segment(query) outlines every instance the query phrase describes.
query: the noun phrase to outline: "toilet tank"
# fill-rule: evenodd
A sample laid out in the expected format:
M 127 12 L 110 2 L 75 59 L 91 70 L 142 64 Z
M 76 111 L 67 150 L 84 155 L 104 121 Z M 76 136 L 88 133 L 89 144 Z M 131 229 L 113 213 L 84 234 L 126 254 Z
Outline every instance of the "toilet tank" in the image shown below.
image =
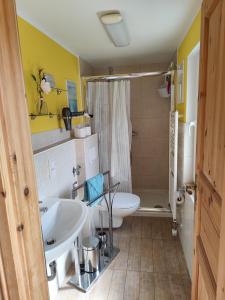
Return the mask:
M 99 173 L 99 164 L 98 143 L 98 137 L 97 133 L 92 135 L 84 138 L 75 139 L 75 147 L 77 160 L 77 164 L 81 166 L 80 173 L 78 177 L 78 185 L 83 183 L 86 180 L 92 177 L 93 177 Z

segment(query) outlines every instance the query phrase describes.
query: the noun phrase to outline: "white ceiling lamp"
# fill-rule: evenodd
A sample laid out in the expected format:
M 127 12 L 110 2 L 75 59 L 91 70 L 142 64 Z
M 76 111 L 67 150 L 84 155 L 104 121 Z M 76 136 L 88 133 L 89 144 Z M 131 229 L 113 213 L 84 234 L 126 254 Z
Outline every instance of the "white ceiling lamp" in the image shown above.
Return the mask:
M 130 43 L 129 35 L 124 22 L 122 15 L 118 12 L 113 12 L 111 13 L 107 13 L 100 16 L 100 19 L 108 35 L 116 47 L 124 47 L 129 45 Z

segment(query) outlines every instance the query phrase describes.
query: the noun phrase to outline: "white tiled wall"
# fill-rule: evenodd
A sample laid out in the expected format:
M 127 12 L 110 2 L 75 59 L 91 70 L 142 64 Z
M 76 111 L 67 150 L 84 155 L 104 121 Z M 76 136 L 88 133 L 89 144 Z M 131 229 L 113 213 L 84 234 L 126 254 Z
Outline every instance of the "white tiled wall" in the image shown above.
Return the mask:
M 37 183 L 39 195 L 39 199 L 41 200 L 45 198 L 54 196 L 62 198 L 64 197 L 68 198 L 72 189 L 72 185 L 75 180 L 72 171 L 74 166 L 76 168 L 76 163 L 75 144 L 73 139 L 69 141 L 61 144 L 50 148 L 44 151 L 34 154 L 34 159 L 36 174 Z
M 78 179 L 73 176 L 72 169 L 77 165 L 76 158 L 75 146 L 74 139 L 48 149 L 40 152 L 34 155 L 34 159 L 37 183 L 38 190 L 39 196 L 39 201 L 45 198 L 54 196 L 62 198 L 70 198 L 71 194 L 72 186 L 73 182 Z M 61 286 L 72 260 L 72 249 L 59 258 L 57 261 L 57 278 L 49 282 L 50 300 L 54 299 L 57 295 L 58 289 Z
M 190 196 L 187 192 L 185 195 L 185 201 L 182 207 L 181 208 L 181 224 L 179 232 L 179 234 L 181 241 L 182 246 L 188 269 L 190 277 L 192 277 L 192 268 L 193 248 L 193 242 L 194 222 L 194 194 Z
M 195 130 L 197 129 L 192 127 L 189 132 L 189 124 L 179 123 L 178 149 L 178 187 L 183 187 L 185 184 L 194 182 L 194 157 L 195 149 Z M 191 196 L 186 193 L 185 196 L 185 202 L 180 208 L 178 216 L 179 230 L 179 234 L 185 257 L 187 263 L 190 276 L 192 271 L 191 265 L 192 265 L 193 229 L 194 219 L 194 195 Z

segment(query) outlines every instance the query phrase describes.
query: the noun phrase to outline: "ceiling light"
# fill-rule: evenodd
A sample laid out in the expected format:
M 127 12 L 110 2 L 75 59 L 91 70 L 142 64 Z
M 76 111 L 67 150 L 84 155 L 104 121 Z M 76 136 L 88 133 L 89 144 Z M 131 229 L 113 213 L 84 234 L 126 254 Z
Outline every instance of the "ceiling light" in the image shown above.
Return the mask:
M 118 12 L 114 12 L 112 13 L 108 13 L 100 16 L 100 19 L 109 37 L 112 41 L 116 47 L 121 47 L 128 46 L 130 43 L 129 35 L 124 22 L 122 15 Z

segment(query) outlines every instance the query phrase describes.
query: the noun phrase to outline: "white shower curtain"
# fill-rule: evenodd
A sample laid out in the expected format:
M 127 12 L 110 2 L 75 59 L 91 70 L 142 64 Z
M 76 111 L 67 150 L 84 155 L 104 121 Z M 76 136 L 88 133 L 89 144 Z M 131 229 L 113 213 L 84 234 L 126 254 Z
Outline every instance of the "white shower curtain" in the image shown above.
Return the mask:
M 110 169 L 113 182 L 120 182 L 120 186 L 119 190 L 125 192 L 132 192 L 131 171 L 130 155 L 131 141 L 131 136 L 130 107 L 130 81 L 124 81 L 98 82 L 89 82 L 87 86 L 87 104 L 89 113 L 94 115 L 92 123 L 93 131 L 98 134 L 99 142 L 100 171 L 103 172 Z

